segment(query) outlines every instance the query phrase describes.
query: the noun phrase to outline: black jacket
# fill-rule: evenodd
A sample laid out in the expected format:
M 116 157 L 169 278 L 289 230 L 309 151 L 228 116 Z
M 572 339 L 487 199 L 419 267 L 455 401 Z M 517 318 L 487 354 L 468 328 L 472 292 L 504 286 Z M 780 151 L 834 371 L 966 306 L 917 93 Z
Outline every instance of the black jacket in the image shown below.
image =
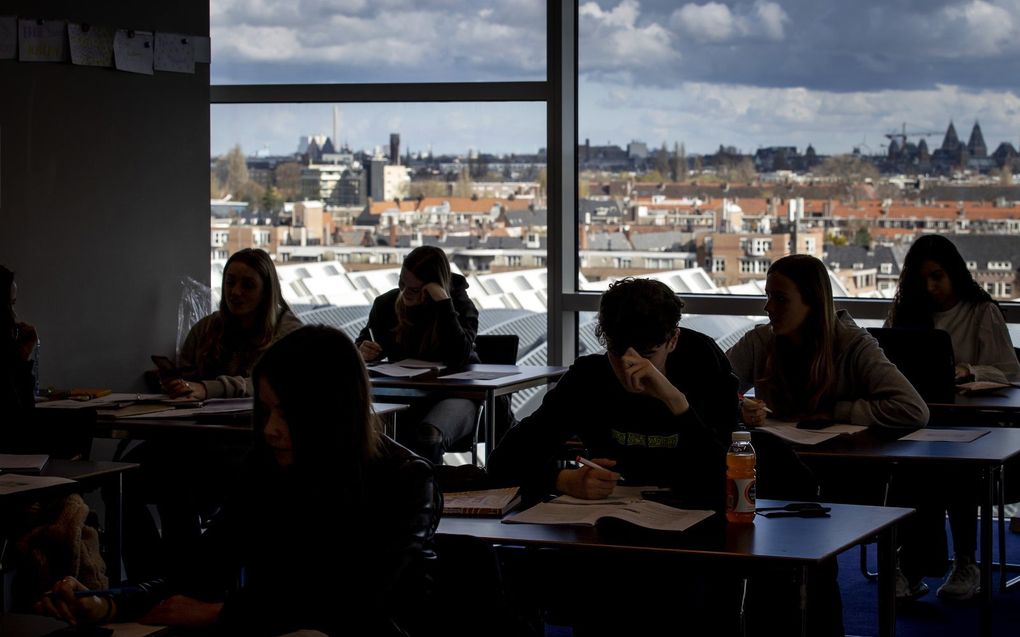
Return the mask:
M 442 504 L 428 462 L 385 437 L 381 456 L 367 465 L 364 481 L 367 494 L 344 494 L 341 481 L 311 486 L 286 472 L 259 470 L 252 461 L 238 492 L 216 516 L 187 561 L 143 594 L 119 600 L 127 619 L 143 614 L 153 603 L 172 593 L 181 593 L 209 601 L 225 601 L 217 634 L 254 636 L 283 634 L 307 627 L 329 634 L 399 635 L 420 613 L 419 605 L 429 590 L 426 565 Z M 237 586 L 243 568 L 244 586 Z
M 680 416 L 674 416 L 664 403 L 654 398 L 628 393 L 616 377 L 606 354 L 580 357 L 549 393 L 538 410 L 509 431 L 492 454 L 488 464 L 489 475 L 499 484 L 520 484 L 533 499 L 552 492 L 559 469 L 556 462 L 568 440 L 576 436 L 589 456 L 618 460 L 614 469 L 622 474 L 628 484 L 672 486 L 691 507 L 721 508 L 724 500 L 725 451 L 737 417 L 736 380 L 725 357 L 712 339 L 696 331 L 681 329 L 676 349 L 667 357 L 666 377 L 686 395 L 692 409 Z
M 401 290 L 395 289 L 378 296 L 372 306 L 366 327 L 361 331 L 356 341 L 374 340 L 382 347 L 383 355 L 394 361 L 411 358 L 442 362 L 449 367 L 461 367 L 472 360 L 473 345 L 478 329 L 478 311 L 466 293 L 468 283 L 462 275 L 452 274 L 450 299 L 438 302 L 428 301 L 415 308 L 415 323 L 406 343 L 398 343 L 396 337 L 397 319 L 395 305 Z M 439 347 L 436 351 L 424 347 L 425 332 L 434 324 L 438 327 Z

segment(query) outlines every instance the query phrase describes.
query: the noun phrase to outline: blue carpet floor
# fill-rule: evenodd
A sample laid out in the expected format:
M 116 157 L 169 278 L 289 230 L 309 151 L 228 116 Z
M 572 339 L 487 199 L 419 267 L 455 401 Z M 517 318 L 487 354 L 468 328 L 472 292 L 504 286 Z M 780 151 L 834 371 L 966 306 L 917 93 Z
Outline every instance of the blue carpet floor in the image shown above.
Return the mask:
M 931 593 L 917 601 L 901 605 L 897 610 L 897 635 L 901 637 L 954 637 L 978 634 L 979 620 L 977 600 L 963 603 L 947 603 L 938 599 L 935 593 L 942 581 L 937 578 L 926 578 Z M 868 582 L 859 570 L 859 549 L 854 548 L 839 557 L 839 578 L 844 608 L 844 622 L 847 635 L 872 636 L 877 635 L 877 582 Z M 1000 637 L 1020 635 L 1020 584 L 1004 593 L 998 591 L 998 570 L 993 570 L 993 636 Z M 1020 535 L 1006 531 L 1007 559 L 1009 563 L 1020 564 Z M 873 544 L 869 549 L 869 569 L 875 569 L 876 551 Z M 997 559 L 998 550 L 997 531 L 993 528 L 993 557 Z M 1020 576 L 1020 571 L 1010 571 L 1009 578 Z

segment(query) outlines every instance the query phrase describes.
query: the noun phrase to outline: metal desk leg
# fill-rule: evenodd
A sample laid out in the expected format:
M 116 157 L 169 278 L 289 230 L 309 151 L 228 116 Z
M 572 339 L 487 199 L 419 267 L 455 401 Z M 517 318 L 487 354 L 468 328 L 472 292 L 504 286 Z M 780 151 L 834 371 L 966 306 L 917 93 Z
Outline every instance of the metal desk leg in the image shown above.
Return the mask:
M 106 559 L 110 582 L 112 586 L 117 586 L 123 581 L 122 562 L 123 551 L 122 538 L 122 511 L 123 489 L 123 472 L 118 472 L 112 477 L 109 491 L 111 495 L 105 500 L 106 532 L 106 546 L 107 552 Z
M 487 462 L 497 442 L 495 439 L 496 435 L 496 398 L 494 390 L 488 390 L 485 395 L 484 404 L 484 413 L 486 437 L 485 444 L 485 462 Z
M 980 507 L 980 545 L 981 559 L 980 570 L 981 576 L 980 607 L 980 634 L 985 637 L 991 637 L 992 569 L 992 516 L 994 497 L 994 467 L 985 467 L 981 473 L 982 482 L 981 487 L 983 495 Z
M 896 526 L 890 526 L 878 535 L 878 595 L 879 637 L 894 637 L 896 629 L 895 575 L 896 571 Z
M 800 580 L 799 585 L 799 600 L 800 622 L 800 637 L 808 637 L 808 611 L 809 609 L 808 598 L 810 571 L 808 565 L 800 566 L 798 575 Z

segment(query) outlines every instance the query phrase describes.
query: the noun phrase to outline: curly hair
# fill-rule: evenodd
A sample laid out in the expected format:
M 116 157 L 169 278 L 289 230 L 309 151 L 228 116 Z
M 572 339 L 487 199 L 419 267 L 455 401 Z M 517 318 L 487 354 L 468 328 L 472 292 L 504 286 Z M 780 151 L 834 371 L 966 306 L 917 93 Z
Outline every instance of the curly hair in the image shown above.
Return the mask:
M 601 298 L 595 334 L 601 343 L 613 354 L 621 355 L 631 346 L 639 352 L 647 351 L 669 340 L 681 319 L 684 303 L 669 287 L 660 281 L 628 277 L 612 283 Z

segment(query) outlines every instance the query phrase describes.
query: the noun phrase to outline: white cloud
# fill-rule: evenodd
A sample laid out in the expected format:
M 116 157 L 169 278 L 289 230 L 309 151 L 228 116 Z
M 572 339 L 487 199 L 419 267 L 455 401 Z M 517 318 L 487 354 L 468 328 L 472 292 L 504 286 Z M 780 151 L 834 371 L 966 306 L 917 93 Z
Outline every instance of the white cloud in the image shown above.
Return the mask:
M 769 39 L 777 41 L 782 41 L 785 35 L 784 26 L 791 19 L 777 2 L 762 2 L 760 1 L 755 3 L 755 8 L 761 32 Z
M 716 2 L 710 2 L 703 4 L 688 3 L 673 12 L 669 20 L 670 26 L 679 32 L 700 42 L 726 42 L 742 38 L 761 38 L 780 42 L 785 37 L 785 24 L 791 20 L 783 8 L 776 2 L 757 0 L 753 5 L 741 4 L 735 6 L 733 11 L 726 5 Z
M 719 3 L 711 2 L 704 5 L 687 4 L 674 12 L 670 20 L 670 25 L 683 33 L 700 41 L 709 42 L 722 42 L 730 39 L 737 30 L 736 19 L 727 6 Z
M 581 56 L 582 72 L 597 74 L 639 68 L 653 68 L 657 65 L 677 63 L 681 55 L 671 46 L 671 36 L 668 30 L 656 23 L 639 24 L 640 4 L 635 0 L 623 0 L 609 11 L 602 10 L 595 2 L 587 2 L 579 7 L 579 28 L 582 45 Z

